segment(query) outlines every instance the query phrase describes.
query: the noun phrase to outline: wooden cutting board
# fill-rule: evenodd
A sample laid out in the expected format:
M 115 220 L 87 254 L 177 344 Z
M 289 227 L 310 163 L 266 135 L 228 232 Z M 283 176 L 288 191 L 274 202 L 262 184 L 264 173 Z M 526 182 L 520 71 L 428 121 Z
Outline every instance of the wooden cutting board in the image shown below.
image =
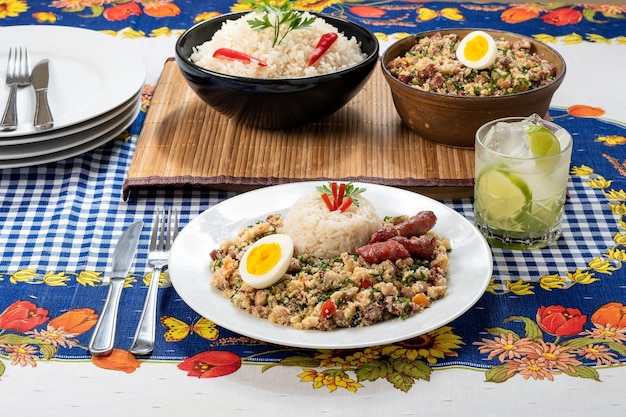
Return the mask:
M 124 199 L 132 198 L 133 190 L 144 187 L 172 187 L 191 186 L 240 191 L 284 183 L 311 180 L 360 181 L 406 188 L 439 199 L 468 197 L 473 193 L 474 149 L 459 149 L 436 144 L 418 136 L 403 125 L 394 107 L 391 94 L 378 67 L 362 91 L 342 109 L 321 121 L 290 130 L 265 130 L 241 126 L 215 111 L 200 100 L 186 83 L 174 60 L 170 59 L 165 64 L 151 101 L 124 186 Z

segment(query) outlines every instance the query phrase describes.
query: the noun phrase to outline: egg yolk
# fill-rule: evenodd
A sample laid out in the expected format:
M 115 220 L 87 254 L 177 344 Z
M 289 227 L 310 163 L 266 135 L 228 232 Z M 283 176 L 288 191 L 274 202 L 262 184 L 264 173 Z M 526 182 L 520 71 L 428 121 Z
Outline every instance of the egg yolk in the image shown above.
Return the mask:
M 489 49 L 489 45 L 487 39 L 482 36 L 475 36 L 465 44 L 464 53 L 467 59 L 471 61 L 477 61 L 484 57 Z
M 246 269 L 249 274 L 256 275 L 261 275 L 266 273 L 274 267 L 281 258 L 281 246 L 277 243 L 273 242 L 271 243 L 262 244 L 251 249 L 248 257 Z

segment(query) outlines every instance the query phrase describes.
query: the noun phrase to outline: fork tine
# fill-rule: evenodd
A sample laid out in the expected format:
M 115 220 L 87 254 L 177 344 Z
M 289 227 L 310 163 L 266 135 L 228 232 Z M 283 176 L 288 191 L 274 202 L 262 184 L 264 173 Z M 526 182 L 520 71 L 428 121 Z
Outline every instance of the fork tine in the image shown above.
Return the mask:
M 175 219 L 174 222 L 174 227 L 172 241 L 177 237 L 179 229 L 179 224 L 178 211 L 176 210 L 174 210 Z
M 28 51 L 26 47 L 23 48 L 23 57 L 24 56 L 22 68 L 22 76 L 30 78 L 30 60 Z M 22 51 L 22 50 L 20 47 L 21 51 Z
M 167 234 L 165 245 L 165 250 L 170 250 L 171 244 L 177 235 L 178 233 L 178 214 L 177 210 L 171 210 L 168 214 L 168 222 L 167 230 L 166 234 Z
M 14 70 L 13 69 L 14 63 L 13 54 L 14 48 L 10 48 L 7 60 L 7 68 L 6 73 L 7 71 L 7 76 L 10 77 L 12 76 Z
M 155 215 L 154 222 L 153 222 L 151 238 L 150 243 L 149 250 L 156 250 L 157 248 L 157 239 L 159 228 L 160 209 L 157 209 Z
M 169 217 L 168 211 L 164 209 L 163 211 L 163 215 L 161 218 L 161 225 L 159 242 L 158 249 L 160 251 L 164 251 L 166 247 L 168 237 L 166 236 L 168 235 Z

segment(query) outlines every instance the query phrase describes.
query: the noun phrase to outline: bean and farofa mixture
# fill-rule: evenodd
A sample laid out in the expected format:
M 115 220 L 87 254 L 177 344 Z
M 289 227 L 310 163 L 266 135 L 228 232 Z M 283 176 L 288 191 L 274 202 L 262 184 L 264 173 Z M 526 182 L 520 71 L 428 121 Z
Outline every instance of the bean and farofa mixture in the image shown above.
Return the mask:
M 442 35 L 438 33 L 428 37 L 422 37 L 404 56 L 395 58 L 388 63 L 388 68 L 392 74 L 401 81 L 415 88 L 436 93 L 464 96 L 499 96 L 532 90 L 552 82 L 556 77 L 556 69 L 554 65 L 531 52 L 531 43 L 525 39 L 513 42 L 502 39 L 495 39 L 498 51 L 496 60 L 492 67 L 481 70 L 470 69 L 459 62 L 455 53 L 456 47 L 460 40 L 457 34 Z
M 422 311 L 434 301 L 444 297 L 447 287 L 447 281 L 449 241 L 431 232 L 421 235 L 428 244 L 422 244 L 421 251 L 428 247 L 429 254 L 421 259 L 410 257 L 393 261 L 385 260 L 379 263 L 367 263 L 361 255 L 345 253 L 331 259 L 318 258 L 305 254 L 292 258 L 290 267 L 284 277 L 269 288 L 255 289 L 243 283 L 238 271 L 238 264 L 247 247 L 263 236 L 281 232 L 282 222 L 280 215 L 271 215 L 266 220 L 244 229 L 232 240 L 224 241 L 211 255 L 213 260 L 211 285 L 216 287 L 236 306 L 255 316 L 267 319 L 271 322 L 300 329 L 314 329 L 328 331 L 337 328 L 360 327 L 369 325 L 396 317 L 407 318 Z M 380 222 L 386 227 L 408 220 L 408 216 L 399 216 Z

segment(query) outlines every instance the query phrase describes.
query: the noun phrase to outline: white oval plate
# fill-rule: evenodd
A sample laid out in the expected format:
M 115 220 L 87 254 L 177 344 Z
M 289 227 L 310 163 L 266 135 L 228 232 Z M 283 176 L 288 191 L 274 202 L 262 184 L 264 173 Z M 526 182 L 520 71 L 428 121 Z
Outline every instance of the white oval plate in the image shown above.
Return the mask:
M 114 117 L 101 124 L 91 128 L 74 133 L 62 136 L 53 140 L 1 147 L 0 150 L 0 161 L 5 161 L 16 160 L 35 157 L 57 152 L 76 147 L 82 145 L 111 131 L 123 125 L 127 126 L 134 121 L 140 110 L 140 100 L 136 99 L 125 105 L 121 112 Z
M 116 125 L 106 125 L 100 129 L 97 129 L 93 132 L 80 132 L 75 135 L 76 143 L 70 143 L 64 140 L 58 144 L 58 148 L 51 146 L 46 152 L 40 152 L 40 148 L 35 148 L 31 153 L 27 150 L 14 158 L 9 160 L 0 160 L 0 169 L 19 168 L 32 166 L 55 162 L 74 157 L 85 153 L 105 144 L 114 139 L 128 128 L 136 118 L 142 108 L 138 100 L 134 107 L 125 112 L 125 116 L 120 124 Z
M 264 188 L 242 194 L 224 201 L 205 211 L 183 228 L 172 247 L 169 260 L 169 273 L 173 286 L 181 297 L 193 310 L 223 327 L 246 336 L 272 343 L 289 346 L 319 349 L 345 349 L 381 345 L 403 340 L 435 330 L 460 316 L 475 304 L 482 296 L 490 280 L 492 272 L 492 257 L 490 249 L 482 236 L 470 222 L 452 209 L 434 200 L 416 193 L 386 186 L 354 183 L 367 189 L 364 195 L 373 203 L 379 216 L 406 214 L 411 215 L 423 210 L 432 210 L 438 218 L 434 231 L 450 239 L 452 247 L 449 257 L 449 270 L 448 293 L 444 298 L 433 303 L 428 309 L 405 320 L 395 319 L 365 327 L 333 330 L 328 332 L 313 330 L 299 330 L 274 324 L 265 319 L 257 318 L 236 307 L 220 295 L 220 291 L 210 285 L 210 252 L 226 239 L 231 239 L 243 228 L 265 218 L 270 214 L 285 214 L 299 196 L 314 189 L 321 182 L 301 182 Z
M 109 112 L 127 101 L 142 89 L 145 81 L 146 71 L 145 64 L 141 56 L 135 49 L 118 38 L 95 31 L 79 28 L 59 26 L 0 26 L 0 106 L 5 106 L 10 88 L 4 84 L 9 47 L 27 47 L 30 56 L 31 68 L 41 59 L 48 59 L 50 74 L 48 96 L 50 105 L 55 121 L 53 131 L 77 124 Z M 13 131 L 0 131 L 0 138 L 42 134 L 33 128 L 35 97 L 32 86 L 18 89 L 17 103 L 18 109 L 18 128 Z

